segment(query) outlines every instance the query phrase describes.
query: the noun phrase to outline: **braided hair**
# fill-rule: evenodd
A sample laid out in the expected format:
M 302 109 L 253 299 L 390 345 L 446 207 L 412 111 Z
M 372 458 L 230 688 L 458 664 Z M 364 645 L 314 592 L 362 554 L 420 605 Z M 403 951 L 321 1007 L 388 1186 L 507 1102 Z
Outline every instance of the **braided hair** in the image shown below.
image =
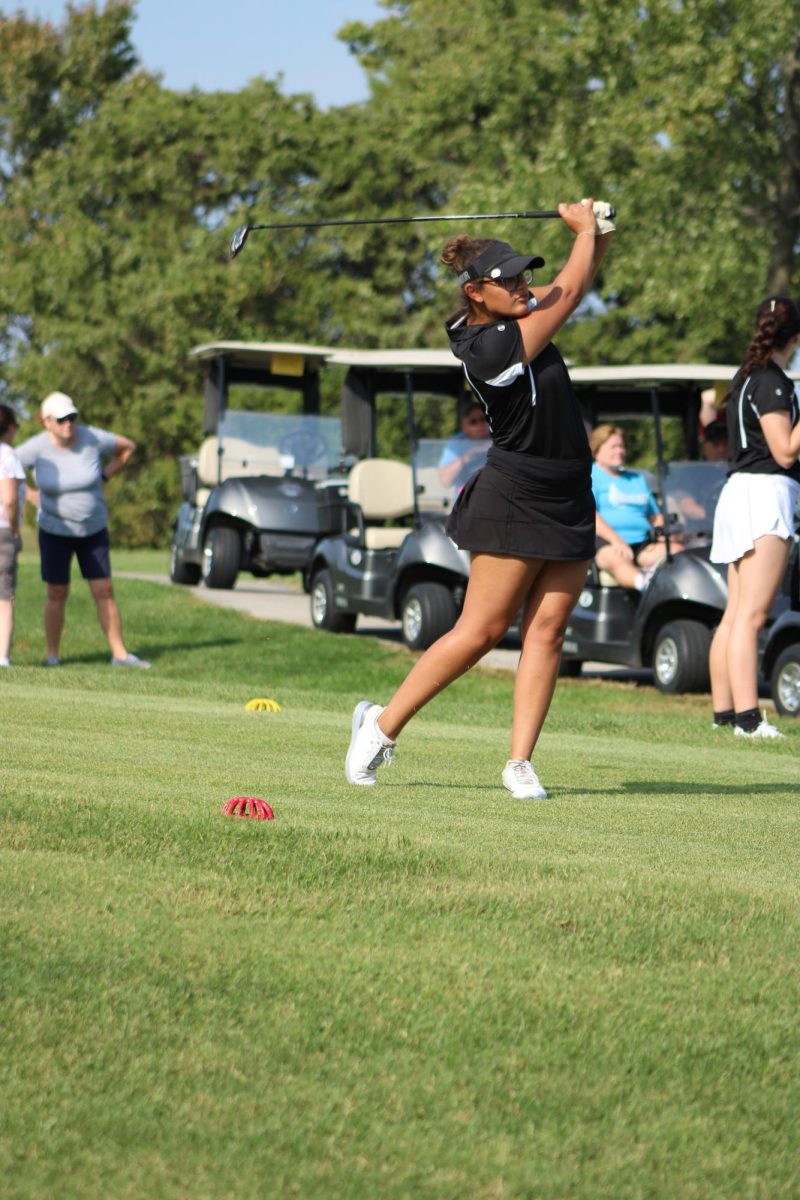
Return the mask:
M 774 351 L 784 349 L 792 337 L 800 333 L 800 306 L 791 298 L 779 296 L 765 298 L 759 306 L 756 313 L 756 330 L 737 374 L 737 380 L 745 378 L 754 368 L 765 367 L 770 361 Z

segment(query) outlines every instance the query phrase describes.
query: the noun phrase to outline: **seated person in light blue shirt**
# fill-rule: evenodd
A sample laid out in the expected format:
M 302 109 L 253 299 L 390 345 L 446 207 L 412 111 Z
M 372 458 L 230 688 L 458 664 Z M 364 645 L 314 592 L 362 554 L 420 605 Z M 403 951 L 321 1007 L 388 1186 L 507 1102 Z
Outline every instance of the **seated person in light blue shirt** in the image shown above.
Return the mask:
M 654 527 L 663 524 L 657 504 L 645 477 L 641 473 L 624 468 L 626 450 L 623 429 L 609 424 L 597 426 L 590 436 L 589 441 L 595 460 L 592 470 L 592 488 L 597 506 L 595 560 L 598 567 L 611 573 L 620 586 L 643 591 L 666 552 L 664 543 L 651 540 Z M 672 546 L 674 552 L 680 547 Z
M 489 425 L 482 405 L 474 398 L 467 401 L 461 413 L 459 431 L 448 440 L 443 448 L 439 463 L 439 476 L 442 484 L 451 489 L 453 502 L 468 481 L 485 463 L 491 440 Z

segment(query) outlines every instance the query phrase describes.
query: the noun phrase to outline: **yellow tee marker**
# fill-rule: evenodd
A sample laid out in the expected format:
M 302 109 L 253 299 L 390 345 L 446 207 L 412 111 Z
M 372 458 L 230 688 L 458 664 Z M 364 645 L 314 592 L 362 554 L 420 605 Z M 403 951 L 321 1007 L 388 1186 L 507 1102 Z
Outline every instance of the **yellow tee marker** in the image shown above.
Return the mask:
M 281 712 L 281 707 L 276 700 L 269 698 L 256 698 L 249 701 L 245 706 L 246 710 L 251 711 Z

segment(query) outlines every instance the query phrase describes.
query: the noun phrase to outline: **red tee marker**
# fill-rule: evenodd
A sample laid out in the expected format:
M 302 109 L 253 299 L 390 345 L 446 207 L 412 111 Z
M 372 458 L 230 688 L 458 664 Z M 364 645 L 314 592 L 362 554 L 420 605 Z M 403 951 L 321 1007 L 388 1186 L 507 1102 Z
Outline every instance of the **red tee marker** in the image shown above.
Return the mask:
M 274 820 L 274 814 L 269 804 L 259 798 L 253 797 L 234 797 L 223 805 L 221 811 L 224 815 L 259 820 Z

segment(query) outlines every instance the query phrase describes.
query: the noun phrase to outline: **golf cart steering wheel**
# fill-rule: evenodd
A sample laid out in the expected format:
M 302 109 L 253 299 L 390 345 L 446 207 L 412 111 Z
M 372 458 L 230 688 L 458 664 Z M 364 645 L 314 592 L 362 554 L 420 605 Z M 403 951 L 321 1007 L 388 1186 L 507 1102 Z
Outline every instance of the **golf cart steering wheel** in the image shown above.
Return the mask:
M 327 453 L 327 444 L 325 440 L 318 432 L 301 428 L 290 432 L 280 439 L 278 446 L 279 453 L 293 456 L 296 466 L 304 468 L 325 457 Z

